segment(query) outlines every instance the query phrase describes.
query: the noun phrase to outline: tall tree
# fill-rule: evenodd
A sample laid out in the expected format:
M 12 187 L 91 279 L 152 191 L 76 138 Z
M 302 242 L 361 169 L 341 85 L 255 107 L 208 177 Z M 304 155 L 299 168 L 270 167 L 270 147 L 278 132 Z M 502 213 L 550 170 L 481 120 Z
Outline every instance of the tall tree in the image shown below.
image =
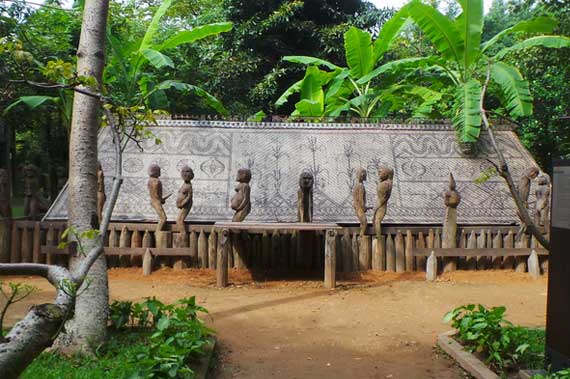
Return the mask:
M 97 211 L 97 174 L 97 136 L 100 124 L 100 99 L 75 91 L 73 106 L 69 152 L 68 225 L 79 233 L 98 228 Z M 74 318 L 66 324 L 65 332 L 61 334 L 57 342 L 58 347 L 70 351 L 87 351 L 105 339 L 108 310 L 108 282 L 106 261 L 104 256 L 100 256 L 91 267 L 86 281 L 80 291 L 81 295 L 77 298 Z M 83 21 L 77 55 L 77 75 L 94 78 L 97 82 L 100 91 L 105 61 L 105 46 L 106 30 L 109 0 L 86 0 L 83 12 Z M 70 257 L 70 270 L 74 271 L 81 265 L 84 258 L 83 256 Z M 93 248 L 96 241 L 86 241 L 86 250 Z

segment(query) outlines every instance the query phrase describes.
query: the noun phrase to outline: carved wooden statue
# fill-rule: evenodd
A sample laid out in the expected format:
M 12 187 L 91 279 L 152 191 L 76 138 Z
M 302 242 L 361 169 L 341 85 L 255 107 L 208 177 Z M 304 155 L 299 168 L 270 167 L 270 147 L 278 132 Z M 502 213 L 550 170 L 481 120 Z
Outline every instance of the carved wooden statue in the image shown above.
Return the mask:
M 251 191 L 249 183 L 251 180 L 251 170 L 243 168 L 238 170 L 237 176 L 236 180 L 238 183 L 235 188 L 235 193 L 231 200 L 231 207 L 235 212 L 232 221 L 237 222 L 242 222 L 247 216 L 251 210 L 251 204 L 250 193 Z
M 444 194 L 444 203 L 446 207 L 446 210 L 443 228 L 442 243 L 442 248 L 455 248 L 457 244 L 457 208 L 461 201 L 461 197 L 459 193 L 456 189 L 456 183 L 452 174 L 450 174 L 449 185 L 449 189 Z
M 367 178 L 367 172 L 364 168 L 359 168 L 356 173 L 357 183 L 354 187 L 353 192 L 353 206 L 355 210 L 360 223 L 360 235 L 364 237 L 367 226 L 367 222 L 366 211 L 372 209 L 372 207 L 366 207 L 366 192 L 364 182 Z
M 193 191 L 191 182 L 194 177 L 194 173 L 192 169 L 185 164 L 181 169 L 180 173 L 182 178 L 184 182 L 180 188 L 178 194 L 176 202 L 176 206 L 180 209 L 177 219 L 176 223 L 181 233 L 186 233 L 185 220 L 191 209 L 193 204 Z
M 10 179 L 8 173 L 8 171 L 4 169 L 0 169 L 0 214 L 2 218 L 8 220 L 12 218 L 11 203 L 11 198 Z
M 550 186 L 550 180 L 548 175 L 544 174 L 539 177 L 538 182 L 538 187 L 536 191 L 536 201 L 535 218 L 535 222 L 537 226 L 544 226 L 548 232 L 549 226 L 550 200 L 551 191 Z
M 380 240 L 381 236 L 381 224 L 386 213 L 387 209 L 387 204 L 391 194 L 393 183 L 393 170 L 388 167 L 381 167 L 378 171 L 379 180 L 377 186 L 377 203 L 374 212 L 373 220 L 377 239 Z
M 148 170 L 149 178 L 147 185 L 150 197 L 152 207 L 158 215 L 159 219 L 156 230 L 157 232 L 164 231 L 166 223 L 166 215 L 163 206 L 166 200 L 170 195 L 163 197 L 163 189 L 161 180 L 159 178 L 161 174 L 161 170 L 159 166 L 155 164 L 150 165 Z
M 300 222 L 309 223 L 313 221 L 313 193 L 314 177 L 309 171 L 305 171 L 301 173 L 299 181 L 298 200 L 297 204 L 298 216 L 298 221 Z
M 104 174 L 100 161 L 97 164 L 97 214 L 100 223 L 103 215 L 104 206 L 106 201 L 105 186 L 105 181 Z
M 24 212 L 25 216 L 31 219 L 36 219 L 41 214 L 45 213 L 49 208 L 46 201 L 44 200 L 39 192 L 39 170 L 34 164 L 28 164 L 23 166 L 22 170 L 24 177 Z
M 530 192 L 531 181 L 537 177 L 539 173 L 539 169 L 534 166 L 527 168 L 521 177 L 518 182 L 518 192 L 521 199 L 525 207 L 528 209 L 528 200 Z

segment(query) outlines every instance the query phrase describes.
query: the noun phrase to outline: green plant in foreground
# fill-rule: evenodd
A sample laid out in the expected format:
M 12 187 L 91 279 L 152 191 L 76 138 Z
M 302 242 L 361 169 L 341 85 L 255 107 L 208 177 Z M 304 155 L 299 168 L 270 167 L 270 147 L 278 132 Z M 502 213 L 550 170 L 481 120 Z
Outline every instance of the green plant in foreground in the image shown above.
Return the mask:
M 507 372 L 516 368 L 540 368 L 544 359 L 544 330 L 531 329 L 515 326 L 504 318 L 506 307 L 499 307 L 487 308 L 482 305 L 469 304 L 457 308 L 447 313 L 444 318 L 444 322 L 451 322 L 452 327 L 457 330 L 456 338 L 465 346 L 466 350 L 481 354 L 492 368 L 503 375 Z
M 565 369 L 554 373 L 549 373 L 544 375 L 538 374 L 533 376 L 532 379 L 570 379 L 570 367 L 569 369 Z
M 28 379 L 41 377 L 45 379 L 82 379 L 86 377 L 92 379 L 115 378 L 141 379 L 145 378 L 192 378 L 193 374 L 190 365 L 194 359 L 202 353 L 203 348 L 208 342 L 208 337 L 213 333 L 199 318 L 200 313 L 207 313 L 206 309 L 196 304 L 195 297 L 181 299 L 172 304 L 165 304 L 153 297 L 139 303 L 128 301 L 116 301 L 111 304 L 109 320 L 111 326 L 109 341 L 97 349 L 95 356 L 76 356 L 63 358 L 55 353 L 44 353 L 27 369 L 21 378 Z

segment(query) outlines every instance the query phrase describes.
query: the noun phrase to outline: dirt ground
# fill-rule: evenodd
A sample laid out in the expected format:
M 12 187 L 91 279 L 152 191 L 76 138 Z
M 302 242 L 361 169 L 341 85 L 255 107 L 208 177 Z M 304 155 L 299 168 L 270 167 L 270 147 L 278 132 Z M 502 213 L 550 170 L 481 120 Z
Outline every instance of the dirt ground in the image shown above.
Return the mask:
M 219 357 L 217 366 L 211 376 L 219 379 L 236 378 L 464 378 L 465 374 L 434 347 L 436 336 L 450 328 L 441 322 L 444 313 L 459 305 L 474 302 L 490 306 L 507 305 L 508 319 L 518 324 L 530 326 L 545 326 L 546 279 L 532 280 L 528 275 L 502 271 L 460 271 L 442 276 L 434 283 L 425 283 L 423 273 L 372 273 L 342 278 L 337 289 L 332 291 L 324 290 L 318 277 L 253 281 L 248 273 L 230 272 L 231 287 L 221 290 L 215 288 L 214 272 L 206 270 L 182 270 L 163 269 L 143 278 L 138 268 L 111 269 L 109 273 L 112 300 L 138 300 L 148 296 L 157 296 L 161 301 L 169 302 L 195 294 L 198 302 L 209 309 L 208 323 L 217 331 Z M 15 305 L 8 316 L 7 323 L 11 324 L 26 311 L 31 304 L 50 301 L 54 292 L 44 280 L 27 278 L 26 281 L 40 287 L 41 291 L 24 304 Z

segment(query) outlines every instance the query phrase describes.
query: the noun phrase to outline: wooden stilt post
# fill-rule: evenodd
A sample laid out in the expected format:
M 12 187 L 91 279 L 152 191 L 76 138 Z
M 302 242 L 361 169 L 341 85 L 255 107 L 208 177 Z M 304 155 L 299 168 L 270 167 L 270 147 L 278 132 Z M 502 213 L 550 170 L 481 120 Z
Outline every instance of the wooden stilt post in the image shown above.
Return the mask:
M 218 251 L 217 263 L 216 268 L 216 281 L 217 287 L 222 288 L 227 286 L 228 282 L 228 257 L 231 247 L 231 242 L 229 237 L 229 233 L 228 229 L 223 229 L 220 233 L 218 239 L 219 246 Z
M 481 230 L 479 235 L 477 239 L 477 248 L 486 248 L 486 234 L 485 230 Z M 479 270 L 483 270 L 487 268 L 487 256 L 477 256 L 477 269 Z
M 142 263 L 142 270 L 143 276 L 147 276 L 151 274 L 153 265 L 151 252 L 149 248 L 147 248 L 143 256 Z
M 262 257 L 263 267 L 264 269 L 268 269 L 270 268 L 271 260 L 271 242 L 269 234 L 267 230 L 264 230 L 262 236 Z M 296 262 L 302 262 L 302 256 L 298 255 L 299 260 Z M 299 248 L 298 252 L 299 254 L 300 246 Z M 299 240 L 298 241 L 300 244 Z
M 12 225 L 11 238 L 11 244 L 10 263 L 21 263 L 21 248 L 20 227 L 19 229 L 15 223 Z
M 21 246 L 22 256 L 21 263 L 31 263 L 33 259 L 32 242 L 31 230 L 24 226 L 21 231 Z
M 325 251 L 324 274 L 324 284 L 325 288 L 332 289 L 336 288 L 336 238 L 337 232 L 334 230 L 327 230 L 326 235 Z
M 33 232 L 33 262 L 36 263 L 44 263 L 45 261 L 45 256 L 41 254 L 41 227 L 40 222 L 35 222 Z
M 510 230 L 506 235 L 504 238 L 503 243 L 503 247 L 506 248 L 514 248 L 514 234 L 512 230 Z M 510 270 L 514 269 L 514 260 L 515 262 L 514 256 L 505 256 L 503 260 L 503 268 L 506 269 L 510 269 Z
M 46 235 L 46 245 L 49 246 L 55 246 L 55 239 L 56 241 L 55 230 L 51 227 L 49 227 L 47 232 Z M 51 265 L 55 264 L 55 259 L 53 255 L 51 254 L 47 254 L 46 259 L 46 264 Z
M 406 233 L 405 259 L 405 267 L 406 271 L 414 271 L 414 258 L 413 254 L 414 246 L 414 240 L 412 232 L 409 230 L 407 230 Z
M 528 269 L 529 273 L 534 279 L 538 279 L 540 276 L 540 265 L 539 261 L 538 256 L 535 250 L 533 249 L 530 256 L 528 258 Z
M 280 257 L 282 253 L 280 247 L 281 249 L 281 244 L 280 240 L 281 240 L 279 232 L 276 230 L 274 230 L 271 237 L 271 267 L 274 269 L 281 269 L 280 264 L 279 266 L 280 261 Z
M 526 261 L 527 261 L 524 256 L 517 256 L 515 262 L 516 262 L 515 269 L 516 272 L 526 272 L 527 268 Z M 520 240 L 516 242 L 516 248 L 527 248 L 528 246 L 529 239 L 527 234 L 526 233 L 521 236 Z
M 341 239 L 342 249 L 342 268 L 344 273 L 352 272 L 352 245 L 350 235 L 350 231 L 346 228 Z
M 211 269 L 215 269 L 216 267 L 217 253 L 217 233 L 212 229 L 209 236 L 208 241 L 208 268 Z
M 352 237 L 351 248 L 351 266 L 353 271 L 355 272 L 359 271 L 359 247 L 358 238 L 359 234 L 358 233 L 354 233 Z
M 495 249 L 501 249 L 502 247 L 503 242 L 503 238 L 500 230 L 498 230 L 497 233 L 493 239 L 492 243 L 492 247 Z M 492 261 L 492 265 L 493 269 L 501 269 L 503 261 L 503 257 L 498 255 L 494 257 Z
M 198 256 L 198 235 L 194 229 L 195 228 L 192 228 L 190 234 L 189 240 L 190 250 L 190 258 L 189 263 L 190 267 L 199 267 Z
M 200 232 L 198 239 L 198 253 L 199 267 L 203 269 L 208 267 L 208 249 L 206 235 L 203 229 L 201 229 Z
M 119 240 L 119 247 L 123 249 L 124 249 L 125 253 L 121 254 L 119 257 L 119 263 L 120 267 L 129 267 L 130 265 L 130 254 L 127 254 L 126 252 L 130 246 L 131 239 L 129 235 L 129 232 L 126 226 L 124 226 L 121 231 L 120 237 Z
M 396 264 L 396 272 L 400 273 L 405 271 L 405 251 L 404 240 L 403 235 L 400 230 L 398 230 L 396 235 L 395 242 Z
M 396 255 L 394 241 L 390 233 L 387 235 L 386 246 L 386 270 L 390 272 L 395 272 L 396 270 Z
M 142 242 L 141 233 L 140 231 L 136 229 L 132 231 L 131 240 L 131 247 L 134 248 L 141 248 L 142 246 Z M 142 257 L 140 256 L 135 255 L 131 255 L 131 266 L 134 267 L 141 267 L 142 265 Z
M 467 241 L 467 249 L 475 249 L 477 246 L 477 238 L 474 231 L 471 231 Z M 477 266 L 477 258 L 475 257 L 471 257 L 467 258 L 467 269 L 470 270 L 476 270 Z
M 426 280 L 432 282 L 436 280 L 437 276 L 437 259 L 434 252 L 432 251 L 430 255 L 427 259 L 426 268 Z
M 426 266 L 426 258 L 421 256 L 417 256 L 419 257 L 415 257 L 416 269 L 419 271 L 424 271 Z M 418 234 L 416 245 L 417 248 L 426 248 L 426 243 L 425 238 L 423 232 L 420 231 Z
M 371 269 L 371 236 L 365 236 L 360 236 L 359 253 L 359 271 L 365 271 Z
M 8 219 L 2 219 L 0 222 L 0 263 L 10 263 L 11 251 L 10 249 L 11 245 L 12 221 Z

